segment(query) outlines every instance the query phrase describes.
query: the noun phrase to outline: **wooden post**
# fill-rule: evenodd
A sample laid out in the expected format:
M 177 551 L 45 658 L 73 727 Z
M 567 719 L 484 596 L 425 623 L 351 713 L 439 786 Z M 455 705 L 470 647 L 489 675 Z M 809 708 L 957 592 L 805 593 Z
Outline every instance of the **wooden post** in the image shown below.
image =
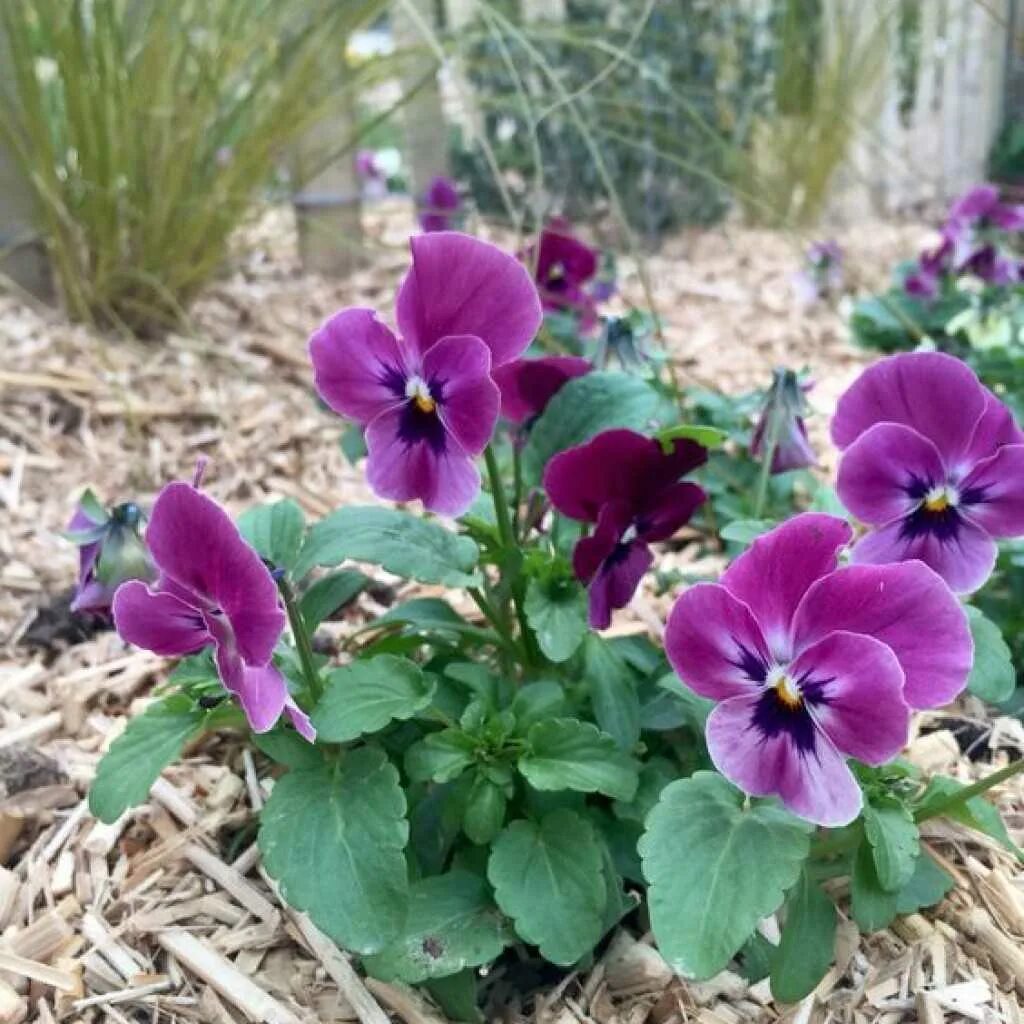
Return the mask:
M 430 32 L 436 31 L 434 0 L 399 0 L 392 8 L 392 32 L 397 50 L 411 51 L 403 65 L 402 88 L 414 94 L 402 107 L 402 120 L 405 142 L 405 158 L 408 170 L 409 190 L 417 204 L 434 177 L 449 174 L 448 135 L 440 88 L 437 77 L 437 62 L 430 49 L 424 29 Z

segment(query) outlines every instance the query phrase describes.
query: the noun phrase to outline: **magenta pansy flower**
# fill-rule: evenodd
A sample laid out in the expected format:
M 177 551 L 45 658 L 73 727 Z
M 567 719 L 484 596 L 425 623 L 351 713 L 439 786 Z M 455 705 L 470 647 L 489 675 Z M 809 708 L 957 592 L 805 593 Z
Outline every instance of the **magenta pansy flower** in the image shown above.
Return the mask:
M 805 393 L 811 385 L 802 385 L 794 371 L 781 368 L 774 370 L 772 384 L 768 392 L 751 440 L 750 453 L 756 460 L 761 458 L 769 429 L 775 434 L 776 444 L 772 457 L 771 472 L 776 474 L 817 465 L 817 458 L 810 444 L 803 417 L 806 407 Z
M 400 286 L 396 304 L 396 318 L 401 340 L 367 308 L 348 308 L 334 315 L 312 336 L 309 347 L 318 393 L 334 411 L 366 426 L 368 482 L 378 496 L 398 501 L 421 500 L 429 510 L 454 517 L 466 511 L 479 491 L 480 475 L 473 459 L 488 445 L 499 413 L 500 398 L 491 370 L 517 358 L 532 340 L 542 320 L 539 298 L 526 270 L 516 259 L 489 244 L 459 233 L 441 232 L 411 238 L 413 265 Z
M 316 736 L 308 718 L 290 697 L 285 679 L 270 661 L 285 624 L 275 581 L 255 550 L 247 544 L 228 515 L 217 503 L 189 484 L 177 482 L 164 486 L 155 504 L 145 537 L 160 575 L 153 586 L 135 580 L 121 585 L 114 596 L 113 615 L 117 631 L 124 640 L 163 656 L 185 656 L 213 646 L 218 674 L 225 688 L 237 697 L 254 732 L 270 730 L 285 711 L 301 734 L 310 741 Z
M 501 415 L 515 424 L 523 424 L 542 413 L 549 401 L 569 380 L 589 373 L 594 368 L 586 358 L 574 356 L 549 356 L 532 359 L 519 359 L 498 368 L 493 375 L 501 396 Z
M 572 519 L 597 525 L 591 534 L 577 542 L 573 555 L 574 572 L 588 587 L 589 625 L 602 630 L 610 624 L 612 611 L 627 605 L 653 561 L 650 543 L 667 540 L 688 521 L 707 495 L 699 486 L 679 478 L 706 462 L 707 450 L 690 440 L 676 440 L 667 455 L 658 441 L 626 429 L 604 431 L 586 443 L 560 453 L 550 460 L 544 474 L 543 485 L 555 509 Z
M 953 225 L 991 227 L 1010 232 L 1024 231 L 1024 206 L 1001 203 L 998 188 L 991 184 L 984 184 L 970 189 L 956 200 L 950 208 L 949 223 Z
M 666 631 L 666 651 L 675 671 L 689 688 L 717 703 L 707 722 L 707 745 L 714 764 L 733 783 L 752 796 L 777 795 L 791 811 L 816 824 L 839 827 L 855 819 L 863 798 L 846 758 L 880 765 L 895 756 L 907 741 L 910 709 L 945 704 L 964 688 L 972 662 L 973 646 L 964 610 L 944 582 L 922 562 L 838 568 L 838 556 L 853 534 L 844 519 L 805 512 L 764 535 L 732 563 L 718 584 L 697 584 L 682 594 L 671 612 Z
M 844 451 L 837 476 L 837 494 L 852 514 L 873 529 L 853 547 L 853 561 L 873 564 L 919 559 L 935 569 L 957 593 L 970 593 L 982 585 L 991 573 L 997 556 L 996 540 L 1024 535 L 1024 437 L 1008 410 L 959 359 L 940 353 L 906 353 L 886 358 L 866 369 L 840 399 L 831 427 L 833 441 Z
M 563 218 L 552 218 L 541 233 L 538 248 L 528 250 L 524 258 L 529 265 L 535 263 L 534 272 L 536 282 L 545 310 L 555 311 L 564 310 L 574 311 L 581 316 L 582 325 L 588 329 L 596 324 L 595 300 L 585 287 L 591 282 L 598 270 L 598 253 L 575 236 L 568 222 Z
M 421 198 L 419 219 L 422 232 L 426 233 L 448 231 L 455 227 L 455 216 L 461 205 L 461 201 L 456 182 L 446 176 L 440 175 L 434 178 Z

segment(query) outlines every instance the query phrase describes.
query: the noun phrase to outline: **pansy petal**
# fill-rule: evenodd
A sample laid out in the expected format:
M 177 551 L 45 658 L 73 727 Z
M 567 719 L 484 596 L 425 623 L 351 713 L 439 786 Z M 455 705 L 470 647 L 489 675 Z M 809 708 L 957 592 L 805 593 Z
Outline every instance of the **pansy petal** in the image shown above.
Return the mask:
M 305 739 L 311 743 L 315 742 L 316 736 L 316 730 L 312 724 L 311 718 L 297 704 L 289 694 L 286 698 L 284 709 L 296 731 Z
M 669 539 L 684 525 L 690 520 L 695 512 L 707 498 L 706 492 L 696 484 L 684 481 L 669 486 L 658 494 L 654 501 L 647 503 L 637 517 L 637 525 L 639 536 L 647 542 L 656 542 Z
M 1024 434 L 1017 425 L 1009 408 L 992 393 L 986 389 L 986 403 L 985 410 L 976 427 L 964 461 L 972 466 L 994 454 L 1003 445 L 1011 444 L 1015 445 L 1024 444 Z
M 381 412 L 405 400 L 405 387 L 408 374 L 403 353 L 394 335 L 377 317 L 373 309 L 349 308 L 336 313 L 310 338 L 309 351 L 314 371 L 314 382 L 318 394 L 336 413 L 366 424 Z
M 904 516 L 920 503 L 920 497 L 911 497 L 911 490 L 920 495 L 932 486 L 946 483 L 947 475 L 941 457 L 933 443 L 908 426 L 892 423 L 879 423 L 862 433 L 841 456 L 836 486 L 838 496 L 846 508 L 863 523 L 881 525 Z
M 499 366 L 519 356 L 533 340 L 543 320 L 539 297 L 526 269 L 512 256 L 484 241 L 457 232 L 438 232 L 411 237 L 413 263 L 400 288 L 396 304 L 397 319 L 402 338 L 422 356 L 442 337 L 470 334 L 480 338 L 492 352 L 492 366 Z
M 971 188 L 956 199 L 952 204 L 949 211 L 949 220 L 954 221 L 974 221 L 986 216 L 999 204 L 999 192 L 997 186 L 990 184 L 982 184 Z
M 423 358 L 422 374 L 438 403 L 438 413 L 449 432 L 468 454 L 479 454 L 489 444 L 499 413 L 500 397 L 497 387 L 490 376 L 490 350 L 476 336 L 453 336 L 440 339 Z
M 521 424 L 543 411 L 549 401 L 569 380 L 589 373 L 594 368 L 588 359 L 575 356 L 551 356 L 532 359 L 519 359 L 497 368 L 492 375 L 501 393 L 501 413 L 504 418 L 516 424 Z
M 441 515 L 456 517 L 464 513 L 479 493 L 480 474 L 472 459 L 445 430 L 438 444 L 423 439 L 410 441 L 402 438 L 402 417 L 401 410 L 384 414 L 372 422 L 366 432 L 368 455 L 366 471 L 368 483 L 378 496 L 400 502 L 420 499 L 426 508 Z
M 112 611 L 116 630 L 123 640 L 162 656 L 181 656 L 197 652 L 209 644 L 211 638 L 198 611 L 171 594 L 155 591 L 141 581 L 129 581 L 119 586 L 113 598 Z
M 857 564 L 877 565 L 918 560 L 935 571 L 955 593 L 971 593 L 983 585 L 993 571 L 997 555 L 997 546 L 985 530 L 961 517 L 954 534 L 945 537 L 927 531 L 908 534 L 903 522 L 896 522 L 868 533 L 857 542 L 851 552 L 851 561 Z
M 903 698 L 904 674 L 893 651 L 878 639 L 860 634 L 835 631 L 802 651 L 787 671 L 799 683 L 814 719 L 840 752 L 870 764 L 882 764 L 896 756 L 907 742 L 911 711 Z
M 1024 535 L 1024 444 L 1008 444 L 1000 448 L 996 454 L 978 464 L 961 485 L 960 491 L 964 504 L 964 513 L 970 521 L 980 525 L 991 537 L 1010 538 Z
M 573 565 L 575 574 L 581 582 L 588 583 L 597 573 L 603 562 L 613 554 L 632 519 L 630 505 L 622 502 L 611 502 L 601 507 L 597 524 L 592 534 L 579 540 L 573 548 Z
M 591 627 L 598 630 L 607 628 L 610 624 L 613 611 L 627 606 L 638 588 L 643 577 L 653 562 L 653 554 L 645 543 L 635 541 L 627 545 L 620 546 L 600 567 L 588 586 L 588 622 Z
M 689 588 L 677 600 L 669 616 L 665 634 L 665 650 L 673 668 L 684 684 L 701 696 L 721 700 L 758 689 L 766 676 L 771 659 L 766 641 L 751 610 L 721 585 L 702 583 Z
M 267 663 L 284 627 L 285 616 L 279 605 L 277 587 L 269 571 L 253 548 L 247 544 L 224 509 L 209 497 L 188 484 L 177 482 L 166 485 L 157 498 L 146 534 L 146 541 L 158 567 L 178 584 L 201 595 L 206 601 L 221 608 L 230 621 L 241 656 L 250 665 L 263 665 Z
M 263 667 L 245 666 L 238 685 L 237 696 L 249 723 L 254 732 L 263 733 L 273 728 L 285 708 L 288 695 L 286 682 L 280 671 L 271 664 Z
M 948 703 L 963 690 L 973 661 L 973 645 L 964 609 L 940 577 L 920 561 L 886 565 L 858 565 L 842 568 L 815 583 L 804 596 L 794 620 L 794 645 L 798 653 L 837 630 L 872 636 L 892 649 L 905 675 L 904 698 L 912 708 L 932 708 Z
M 746 793 L 755 796 L 777 795 L 789 809 L 799 816 L 817 824 L 832 827 L 844 826 L 857 817 L 862 803 L 861 791 L 844 759 L 825 734 L 806 721 L 801 733 L 805 746 L 799 746 L 788 729 L 782 726 L 766 733 L 759 722 L 763 717 L 764 702 L 774 698 L 770 690 L 761 693 L 733 697 L 714 708 L 708 719 L 706 736 L 709 753 L 714 764 L 723 775 Z M 807 715 L 806 711 L 795 711 L 795 715 Z
M 948 468 L 959 466 L 987 403 L 985 390 L 972 370 L 960 360 L 939 352 L 913 352 L 891 356 L 869 366 L 839 400 L 831 425 L 832 439 L 838 447 L 845 448 L 876 423 L 890 422 L 910 427 L 934 443 Z
M 803 596 L 813 583 L 836 568 L 840 550 L 849 543 L 853 532 L 845 520 L 824 514 L 804 513 L 791 519 L 755 540 L 751 546 L 734 561 L 721 578 L 721 585 L 749 607 L 762 630 L 772 653 L 779 660 L 787 660 L 791 652 L 790 634 L 793 616 Z

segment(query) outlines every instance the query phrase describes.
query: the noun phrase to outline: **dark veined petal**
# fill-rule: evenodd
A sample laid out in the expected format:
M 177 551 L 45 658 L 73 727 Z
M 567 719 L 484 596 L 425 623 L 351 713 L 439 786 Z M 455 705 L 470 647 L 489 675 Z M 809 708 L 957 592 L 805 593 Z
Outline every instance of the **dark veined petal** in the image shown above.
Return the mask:
M 990 535 L 997 538 L 1011 538 L 1024 535 L 1024 444 L 1008 444 L 1000 448 L 996 454 L 979 463 L 961 485 L 961 493 L 969 499 L 963 513 L 973 522 L 980 525 Z
M 454 336 L 441 339 L 423 358 L 422 374 L 431 390 L 438 395 L 437 413 L 448 432 L 468 455 L 480 454 L 490 441 L 498 418 L 500 399 L 498 389 L 490 375 L 490 351 L 476 336 Z
M 123 640 L 162 656 L 182 656 L 195 653 L 213 642 L 200 612 L 174 595 L 154 590 L 141 581 L 128 581 L 119 587 L 114 595 L 112 610 L 116 630 Z
M 653 554 L 643 541 L 633 541 L 627 544 L 619 544 L 604 561 L 588 585 L 588 622 L 593 629 L 604 629 L 610 626 L 612 611 L 628 606 L 643 577 L 653 562 Z

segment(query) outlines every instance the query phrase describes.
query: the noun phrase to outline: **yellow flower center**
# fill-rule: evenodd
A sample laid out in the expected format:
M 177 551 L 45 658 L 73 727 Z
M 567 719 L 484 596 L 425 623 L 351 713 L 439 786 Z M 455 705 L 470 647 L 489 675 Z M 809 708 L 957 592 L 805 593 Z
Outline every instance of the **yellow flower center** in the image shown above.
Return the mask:
M 549 267 L 548 274 L 548 280 L 554 282 L 558 281 L 565 277 L 565 266 L 560 262 L 556 262 Z
M 767 684 L 773 689 L 780 703 L 789 710 L 797 710 L 802 706 L 803 700 L 799 685 L 789 677 L 781 666 L 777 666 L 768 673 Z
M 406 395 L 422 413 L 429 414 L 435 411 L 437 403 L 430 393 L 429 386 L 420 376 L 413 376 L 406 382 Z
M 425 413 L 432 413 L 436 407 L 436 402 L 430 396 L 420 395 L 414 396 L 414 401 L 418 409 Z
M 958 496 L 954 490 L 947 486 L 938 486 L 930 489 L 925 495 L 923 501 L 923 507 L 928 513 L 938 514 L 944 512 L 951 507 L 957 504 Z

